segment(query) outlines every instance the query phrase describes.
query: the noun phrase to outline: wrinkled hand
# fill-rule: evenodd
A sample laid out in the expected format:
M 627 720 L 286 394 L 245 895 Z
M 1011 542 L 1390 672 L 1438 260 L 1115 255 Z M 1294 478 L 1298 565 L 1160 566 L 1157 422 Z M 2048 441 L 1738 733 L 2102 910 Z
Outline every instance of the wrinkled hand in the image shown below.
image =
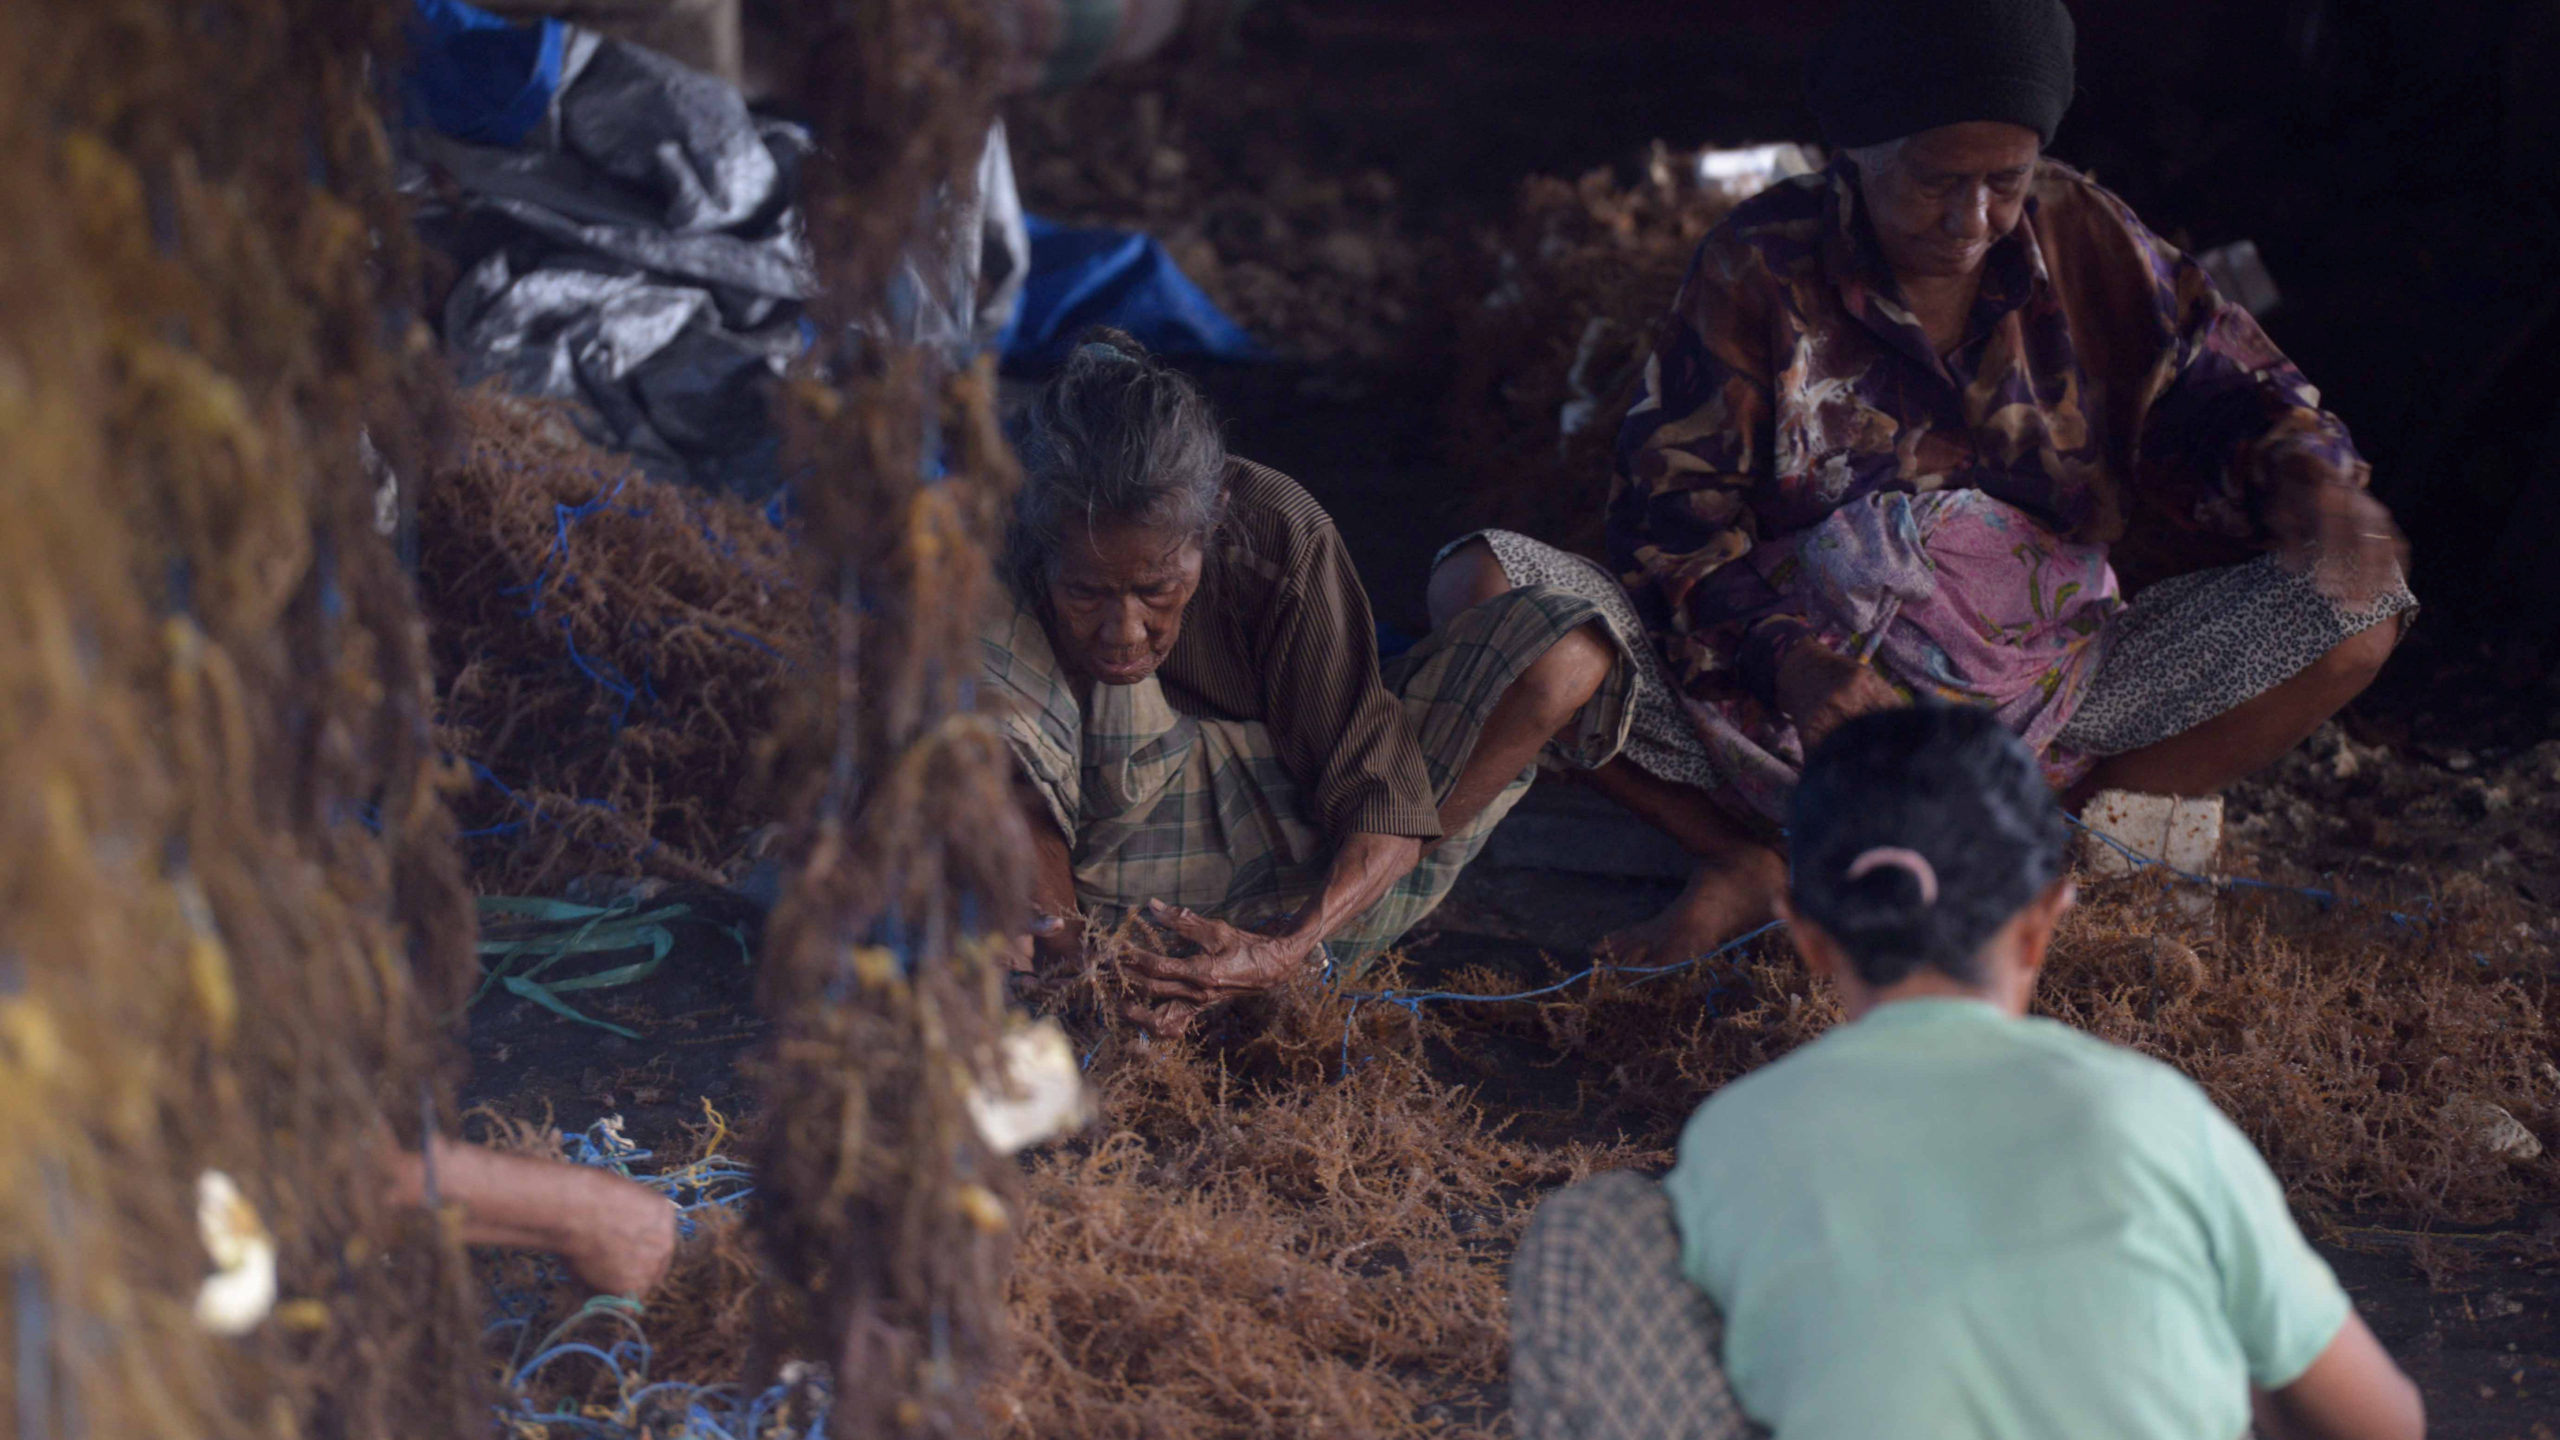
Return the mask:
M 1273 989 L 1304 971 L 1315 944 L 1302 937 L 1262 935 L 1158 901 L 1149 901 L 1144 917 L 1199 947 L 1199 955 L 1177 958 L 1139 950 L 1126 956 L 1121 965 L 1136 994 L 1123 1012 L 1128 1019 L 1160 1037 L 1182 1034 L 1199 1012 L 1219 1002 Z
M 2269 502 L 2266 514 L 2267 525 L 2279 544 L 2279 563 L 2292 572 L 2307 575 L 2322 594 L 2351 609 L 2364 610 L 2404 576 L 2408 546 L 2388 509 L 2363 489 L 2314 477 L 2289 480 Z
M 1803 752 L 1809 756 L 1837 727 L 1858 716 L 1904 705 L 1905 699 L 1876 669 L 1841 654 L 1818 641 L 1806 640 L 1795 645 L 1781 662 L 1777 695 L 1781 709 L 1795 725 Z

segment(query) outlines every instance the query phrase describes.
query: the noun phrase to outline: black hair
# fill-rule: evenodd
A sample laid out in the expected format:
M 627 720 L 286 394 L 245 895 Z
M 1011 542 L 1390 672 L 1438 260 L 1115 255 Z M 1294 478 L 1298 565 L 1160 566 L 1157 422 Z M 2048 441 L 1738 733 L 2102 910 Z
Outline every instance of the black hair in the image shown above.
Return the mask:
M 1037 604 L 1071 525 L 1118 521 L 1170 528 L 1204 542 L 1224 518 L 1228 456 L 1216 416 L 1188 377 L 1157 360 L 1136 339 L 1117 329 L 1095 327 L 1084 332 L 1068 359 L 1010 431 L 1024 473 L 1007 544 L 1009 578 L 1022 598 Z
M 2063 872 L 2068 824 L 2032 753 L 1986 709 L 1924 705 L 1864 715 L 1841 726 L 1811 757 L 1793 794 L 1790 822 L 1790 898 L 1795 910 L 1837 939 L 1869 986 L 1890 986 L 1926 966 L 1965 983 L 1981 983 L 1979 953 L 1993 936 Z M 1878 849 L 1914 851 L 1934 873 L 1934 899 L 1912 866 L 1887 863 L 1850 877 L 1861 858 Z

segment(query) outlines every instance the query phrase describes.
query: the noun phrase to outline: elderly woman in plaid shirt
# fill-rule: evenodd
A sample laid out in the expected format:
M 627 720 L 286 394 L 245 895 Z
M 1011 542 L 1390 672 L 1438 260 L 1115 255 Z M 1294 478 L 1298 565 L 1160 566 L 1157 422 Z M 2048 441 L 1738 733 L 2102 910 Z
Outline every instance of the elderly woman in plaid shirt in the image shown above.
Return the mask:
M 1002 703 L 1039 855 L 1035 949 L 1046 963 L 1073 963 L 1090 932 L 1135 914 L 1185 942 L 1183 956 L 1145 939 L 1125 958 L 1134 1018 L 1160 1032 L 1181 1031 L 1202 1008 L 1328 965 L 1361 968 L 1433 908 L 1530 783 L 1542 750 L 1561 765 L 1605 765 L 1625 742 L 1636 658 L 1592 599 L 1532 584 L 1462 607 L 1435 593 L 1435 633 L 1382 669 L 1369 602 L 1330 517 L 1288 477 L 1227 454 L 1210 410 L 1188 381 L 1117 332 L 1096 332 L 1049 384 L 1016 436 L 1026 472 L 1009 549 L 1014 604 L 984 634 L 984 681 Z

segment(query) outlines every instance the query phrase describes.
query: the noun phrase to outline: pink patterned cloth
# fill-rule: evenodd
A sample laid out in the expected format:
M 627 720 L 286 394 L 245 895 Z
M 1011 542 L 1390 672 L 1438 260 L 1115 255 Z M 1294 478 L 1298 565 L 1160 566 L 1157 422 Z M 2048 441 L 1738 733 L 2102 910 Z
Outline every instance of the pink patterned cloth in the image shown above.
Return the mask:
M 2091 759 L 2054 744 L 2104 660 L 2110 619 L 2125 608 L 2103 546 L 2065 541 L 2020 510 L 1977 489 L 1921 493 L 1882 492 L 1844 506 L 1810 529 L 1760 543 L 1745 558 L 1773 590 L 1799 602 L 1815 637 L 1840 652 L 1870 662 L 1906 696 L 1986 705 L 2043 756 L 2048 775 L 2061 787 L 2085 774 Z M 1781 818 L 1804 755 L 1792 724 L 1757 702 L 1689 700 L 1685 704 L 1716 760 L 1751 807 L 1771 819 Z

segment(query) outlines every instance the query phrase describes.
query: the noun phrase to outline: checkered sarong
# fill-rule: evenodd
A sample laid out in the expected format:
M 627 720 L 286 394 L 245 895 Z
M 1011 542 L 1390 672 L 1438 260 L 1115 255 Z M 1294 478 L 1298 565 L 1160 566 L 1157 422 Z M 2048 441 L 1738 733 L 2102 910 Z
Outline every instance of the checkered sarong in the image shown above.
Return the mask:
M 1104 926 L 1153 898 L 1249 927 L 1292 913 L 1320 889 L 1331 858 L 1331 842 L 1312 825 L 1305 787 L 1283 767 L 1262 723 L 1185 715 L 1172 707 L 1155 677 L 1131 686 L 1091 686 L 1083 701 L 1058 668 L 1039 618 L 1017 609 L 983 636 L 984 680 L 1007 703 L 1006 732 L 1017 760 L 1070 844 L 1080 902 Z M 1564 635 L 1603 617 L 1594 601 L 1557 588 L 1528 585 L 1472 608 L 1381 669 L 1385 687 L 1402 701 L 1437 797 L 1444 799 L 1473 751 L 1486 717 L 1519 676 Z M 1386 896 L 1326 944 L 1336 963 L 1362 967 L 1436 907 L 1535 777 L 1535 767 L 1524 771 L 1464 831 L 1444 837 Z M 1556 763 L 1587 767 L 1607 763 L 1626 741 L 1634 659 L 1622 652 L 1610 678 L 1548 755 Z
M 1747 1420 L 1730 1389 L 1721 1362 L 1723 1323 L 1711 1300 L 1682 1275 L 1680 1242 L 1668 1198 L 1657 1181 L 1624 1171 L 1604 1173 L 1555 1193 L 1542 1202 L 1516 1254 L 1511 1273 L 1511 1388 L 1515 1428 L 1520 1440 L 1750 1440 L 1767 1434 Z

